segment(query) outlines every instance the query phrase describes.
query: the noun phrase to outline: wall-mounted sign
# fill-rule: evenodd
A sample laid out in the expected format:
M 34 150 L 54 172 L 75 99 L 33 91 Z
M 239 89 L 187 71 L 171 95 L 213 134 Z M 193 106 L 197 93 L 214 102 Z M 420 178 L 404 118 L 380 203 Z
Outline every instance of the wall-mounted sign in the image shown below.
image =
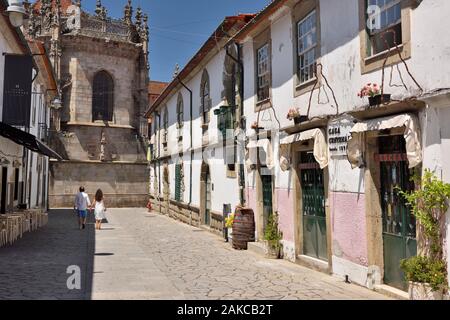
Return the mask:
M 347 115 L 334 120 L 330 123 L 328 129 L 328 141 L 330 153 L 330 156 L 333 157 L 347 156 L 347 147 L 349 139 L 351 135 L 350 132 L 353 127 L 355 123 L 354 117 Z
M 33 63 L 32 56 L 26 55 L 20 55 L 6 54 L 5 57 L 4 85 L 3 108 L 3 122 L 9 125 L 14 126 L 29 127 L 31 104 L 32 78 L 32 73 Z

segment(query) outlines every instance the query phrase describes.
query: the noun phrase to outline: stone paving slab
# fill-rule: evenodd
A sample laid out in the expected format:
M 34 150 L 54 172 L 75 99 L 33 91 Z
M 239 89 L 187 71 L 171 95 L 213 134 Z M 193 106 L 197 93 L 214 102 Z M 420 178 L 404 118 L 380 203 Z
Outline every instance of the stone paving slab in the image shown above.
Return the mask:
M 0 299 L 6 300 L 27 299 L 37 300 L 44 299 L 95 299 L 145 300 L 150 299 L 222 300 L 245 299 L 315 300 L 330 299 L 386 299 L 385 296 L 358 286 L 346 284 L 340 279 L 311 270 L 282 260 L 269 260 L 247 251 L 235 251 L 219 237 L 173 220 L 167 217 L 147 213 L 145 209 L 115 209 L 108 212 L 109 223 L 104 225 L 104 230 L 96 232 L 92 221 L 84 231 L 78 230 L 76 219 L 72 211 L 57 210 L 51 212 L 49 225 L 37 232 L 27 234 L 13 246 L 0 249 Z M 82 276 L 82 290 L 68 290 L 66 282 L 68 278 L 67 267 L 72 265 L 80 266 Z

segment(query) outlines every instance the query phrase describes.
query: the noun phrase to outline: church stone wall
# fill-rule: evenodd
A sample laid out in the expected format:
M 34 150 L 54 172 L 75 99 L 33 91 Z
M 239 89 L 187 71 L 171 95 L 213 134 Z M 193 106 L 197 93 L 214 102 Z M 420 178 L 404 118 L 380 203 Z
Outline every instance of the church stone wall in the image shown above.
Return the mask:
M 108 72 L 114 80 L 114 113 L 113 124 L 124 125 L 136 126 L 136 117 L 139 110 L 136 105 L 133 93 L 139 90 L 141 86 L 146 85 L 137 83 L 138 75 L 138 52 L 134 44 L 112 44 L 104 40 L 84 37 L 80 38 L 72 36 L 64 40 L 64 54 L 61 59 L 62 78 L 71 77 L 72 84 L 64 93 L 65 98 L 62 122 L 92 123 L 92 86 L 94 75 L 98 72 L 103 70 Z
M 74 198 L 80 186 L 84 186 L 92 201 L 96 191 L 100 188 L 104 192 L 106 204 L 109 207 L 121 208 L 122 207 L 145 207 L 148 201 L 148 194 L 147 185 L 148 179 L 147 166 L 143 164 L 133 164 L 82 162 L 52 162 L 50 169 L 50 189 L 51 189 L 49 202 L 51 208 L 72 208 L 74 205 Z

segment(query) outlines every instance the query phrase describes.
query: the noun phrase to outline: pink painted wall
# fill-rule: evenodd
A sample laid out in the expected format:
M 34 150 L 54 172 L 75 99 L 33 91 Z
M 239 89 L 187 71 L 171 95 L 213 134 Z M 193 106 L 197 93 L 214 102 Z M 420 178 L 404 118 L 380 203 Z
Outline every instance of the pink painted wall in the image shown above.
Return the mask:
M 246 192 L 247 202 L 247 206 L 252 209 L 254 210 L 256 216 L 257 212 L 257 197 L 256 188 L 249 187 L 251 188 L 247 188 Z
M 294 242 L 294 213 L 295 215 L 294 206 L 294 191 L 292 190 L 276 189 L 275 194 L 277 198 L 278 208 L 274 208 L 274 210 L 278 210 L 279 214 L 279 221 L 280 229 L 283 233 L 283 240 Z M 246 192 L 247 200 L 247 206 L 253 209 L 255 213 L 255 219 L 258 220 L 257 201 L 257 195 L 256 188 L 247 188 Z
M 341 193 L 335 192 L 330 194 L 331 218 L 333 242 L 333 255 L 353 262 L 363 266 L 368 266 L 367 240 L 366 229 L 365 206 L 365 198 L 364 194 L 348 193 Z
M 293 242 L 295 241 L 294 236 L 294 213 L 295 215 L 294 202 L 295 192 L 292 190 L 280 189 L 276 189 L 276 194 L 278 206 L 279 218 L 279 223 L 280 229 L 283 233 L 283 239 L 287 241 Z

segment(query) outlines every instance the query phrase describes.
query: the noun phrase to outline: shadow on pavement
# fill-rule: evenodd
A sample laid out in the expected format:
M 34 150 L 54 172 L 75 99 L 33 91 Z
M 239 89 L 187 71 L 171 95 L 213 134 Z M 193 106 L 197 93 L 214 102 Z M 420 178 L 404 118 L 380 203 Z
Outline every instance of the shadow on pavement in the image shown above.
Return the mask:
M 0 248 L 0 300 L 45 300 L 49 299 L 78 300 L 87 300 L 91 298 L 92 291 L 93 265 L 95 253 L 95 225 L 91 215 L 85 230 L 79 230 L 78 226 L 77 217 L 73 210 L 52 210 L 49 214 L 49 224 L 45 227 L 34 232 L 25 234 L 23 238 L 10 247 Z M 76 275 L 67 273 L 68 268 L 77 269 L 78 266 L 81 272 L 81 289 L 69 290 L 68 285 L 68 279 L 70 284 L 77 285 Z

